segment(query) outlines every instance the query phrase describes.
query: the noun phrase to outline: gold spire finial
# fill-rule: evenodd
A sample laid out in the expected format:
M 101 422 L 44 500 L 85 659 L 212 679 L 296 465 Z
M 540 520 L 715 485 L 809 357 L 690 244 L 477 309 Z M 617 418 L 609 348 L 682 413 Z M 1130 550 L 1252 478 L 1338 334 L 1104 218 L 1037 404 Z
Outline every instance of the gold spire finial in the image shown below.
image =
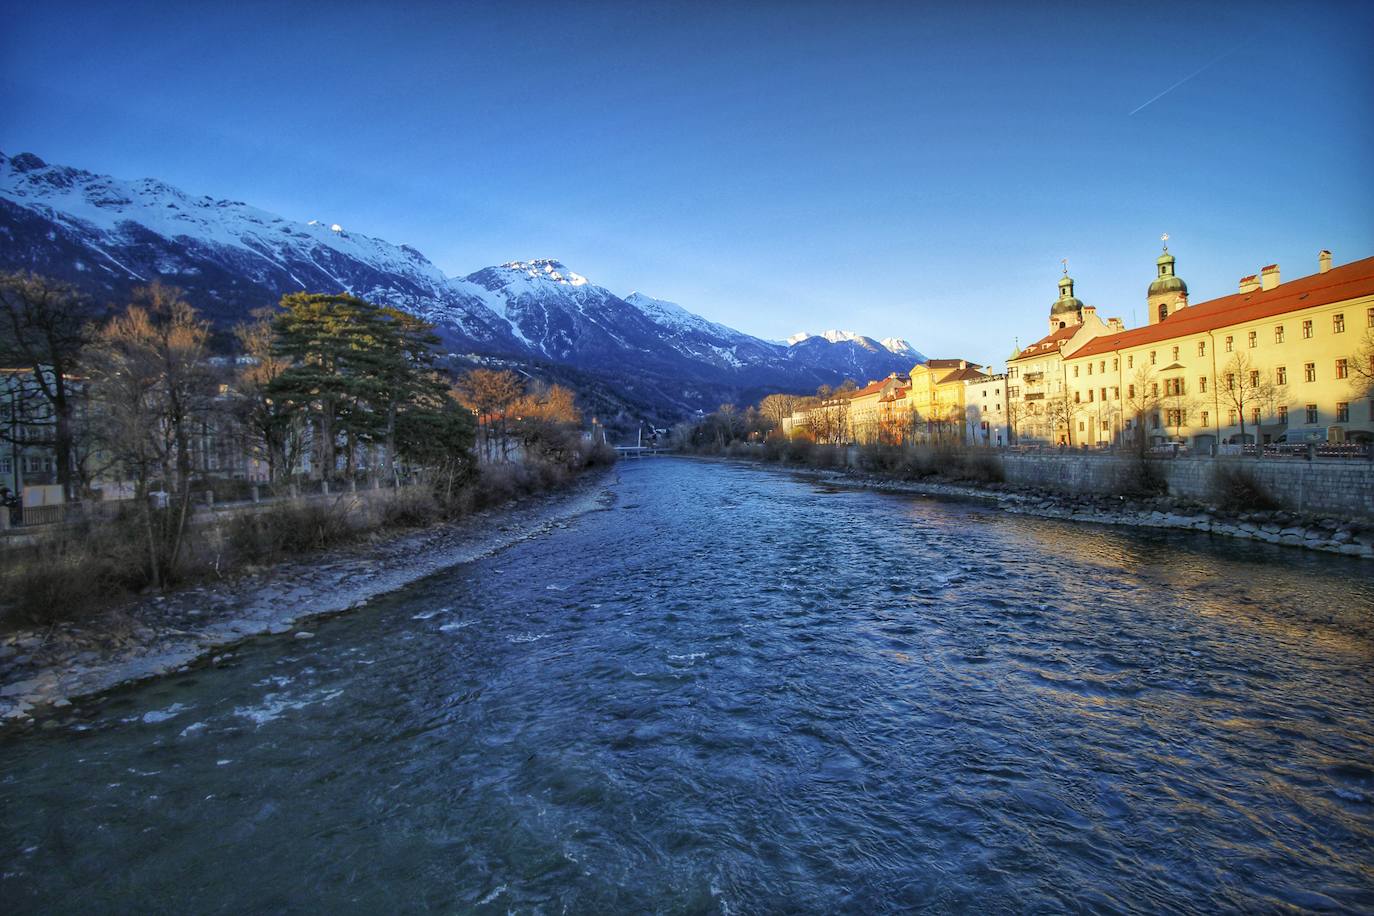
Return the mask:
M 1161 235 L 1161 240 L 1164 244 L 1162 249 L 1167 253 L 1167 243 L 1169 236 L 1167 232 Z
M 1061 258 L 1061 263 L 1063 266 L 1063 272 L 1064 276 L 1068 276 L 1067 263 L 1067 258 Z

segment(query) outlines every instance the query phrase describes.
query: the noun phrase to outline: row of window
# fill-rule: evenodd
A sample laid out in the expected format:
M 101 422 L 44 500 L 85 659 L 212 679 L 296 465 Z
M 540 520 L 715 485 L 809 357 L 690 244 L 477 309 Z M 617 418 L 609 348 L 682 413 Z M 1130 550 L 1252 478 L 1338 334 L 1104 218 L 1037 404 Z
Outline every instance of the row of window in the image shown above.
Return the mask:
M 1346 325 L 1344 312 L 1332 315 L 1332 333 L 1344 333 Z M 1313 320 L 1308 318 L 1301 323 L 1302 337 L 1307 340 L 1314 336 Z M 1275 343 L 1282 344 L 1285 339 L 1285 325 L 1275 325 L 1273 331 Z M 1251 330 L 1247 335 L 1248 347 L 1255 348 L 1258 344 L 1258 331 Z M 1198 357 L 1207 356 L 1207 340 L 1199 340 L 1196 345 Z M 1234 352 L 1234 336 L 1228 335 L 1223 341 L 1225 352 Z M 1374 328 L 1374 306 L 1367 310 L 1367 327 Z M 1179 361 L 1181 350 L 1180 346 L 1173 346 L 1171 350 L 1173 361 Z M 1148 353 L 1150 365 L 1157 365 L 1157 350 Z M 1134 354 L 1127 354 L 1127 368 L 1134 368 Z M 1097 366 L 1099 372 L 1106 372 L 1106 360 L 1099 360 Z M 1093 375 L 1094 365 L 1089 361 L 1086 365 L 1086 375 Z M 1112 372 L 1119 371 L 1119 362 L 1117 358 L 1112 358 Z M 1074 367 L 1074 377 L 1079 377 L 1079 365 Z

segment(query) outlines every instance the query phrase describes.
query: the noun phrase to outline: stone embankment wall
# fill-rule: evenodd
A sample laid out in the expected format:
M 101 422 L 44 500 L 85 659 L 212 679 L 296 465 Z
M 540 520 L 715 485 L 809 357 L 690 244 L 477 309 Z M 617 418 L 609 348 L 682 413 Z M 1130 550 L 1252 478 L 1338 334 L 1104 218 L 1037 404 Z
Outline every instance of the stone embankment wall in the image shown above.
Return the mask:
M 1293 511 L 1334 516 L 1374 518 L 1374 462 L 1354 460 L 1263 459 L 1187 457 L 1151 461 L 1167 483 L 1169 495 L 1204 502 L 1212 500 L 1215 468 L 1221 464 L 1243 469 L 1274 498 Z M 1014 485 L 1041 488 L 1082 495 L 1094 494 L 1111 495 L 1119 491 L 1122 482 L 1138 471 L 1138 458 L 1116 456 L 1064 454 L 1012 454 L 1002 456 L 1007 482 Z

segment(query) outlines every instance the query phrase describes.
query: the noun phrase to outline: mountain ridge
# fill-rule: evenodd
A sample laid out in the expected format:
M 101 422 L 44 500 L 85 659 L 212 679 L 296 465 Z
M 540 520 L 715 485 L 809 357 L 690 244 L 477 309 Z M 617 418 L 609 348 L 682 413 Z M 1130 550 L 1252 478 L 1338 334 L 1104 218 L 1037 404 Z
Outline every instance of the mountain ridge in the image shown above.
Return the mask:
M 409 311 L 434 324 L 454 355 L 554 364 L 613 379 L 639 373 L 678 409 L 713 407 L 712 399 L 778 391 L 804 391 L 854 375 L 857 381 L 906 370 L 925 358 L 908 345 L 897 352 L 878 340 L 849 332 L 831 339 L 808 338 L 801 347 L 764 340 L 699 316 L 680 305 L 637 292 L 621 297 L 552 258 L 512 261 L 450 278 L 416 249 L 315 220 L 299 223 L 239 201 L 194 195 L 155 179 L 125 180 L 47 162 L 30 153 L 0 154 L 0 268 L 30 270 L 70 282 L 97 296 L 118 297 L 155 278 L 180 287 L 213 323 L 224 329 L 292 291 L 343 291 Z M 670 395 L 674 383 L 683 392 L 680 398 Z

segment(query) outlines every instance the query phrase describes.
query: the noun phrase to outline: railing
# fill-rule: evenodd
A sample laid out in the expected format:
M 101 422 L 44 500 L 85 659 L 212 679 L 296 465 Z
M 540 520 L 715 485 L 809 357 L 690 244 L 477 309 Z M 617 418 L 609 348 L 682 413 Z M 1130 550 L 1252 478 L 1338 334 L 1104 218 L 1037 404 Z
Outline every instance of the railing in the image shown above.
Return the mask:
M 274 486 L 246 483 L 228 499 L 217 498 L 214 489 L 192 491 L 190 498 L 190 511 L 196 515 L 292 501 L 336 498 L 343 494 L 371 490 L 394 489 L 411 485 L 419 481 L 409 476 L 398 481 L 379 476 L 366 480 L 307 481 Z M 0 532 L 14 533 L 65 524 L 74 524 L 100 518 L 111 518 L 136 505 L 132 498 L 103 501 L 85 501 L 39 506 L 0 508 Z M 166 506 L 167 493 L 155 492 L 148 495 L 154 506 Z M 223 494 L 224 486 L 216 486 Z
M 1245 457 L 1264 459 L 1273 459 L 1374 461 L 1374 446 L 1357 443 L 1301 443 L 1253 445 L 1220 445 L 1215 456 L 1208 449 L 1196 450 L 1184 445 L 1166 444 L 1147 447 L 1145 454 L 1152 458 L 1170 459 L 1175 458 Z M 1004 447 L 1003 451 L 1010 454 L 1119 457 L 1140 454 L 1136 446 L 1078 445 L 1071 447 L 1046 444 L 1019 444 Z

